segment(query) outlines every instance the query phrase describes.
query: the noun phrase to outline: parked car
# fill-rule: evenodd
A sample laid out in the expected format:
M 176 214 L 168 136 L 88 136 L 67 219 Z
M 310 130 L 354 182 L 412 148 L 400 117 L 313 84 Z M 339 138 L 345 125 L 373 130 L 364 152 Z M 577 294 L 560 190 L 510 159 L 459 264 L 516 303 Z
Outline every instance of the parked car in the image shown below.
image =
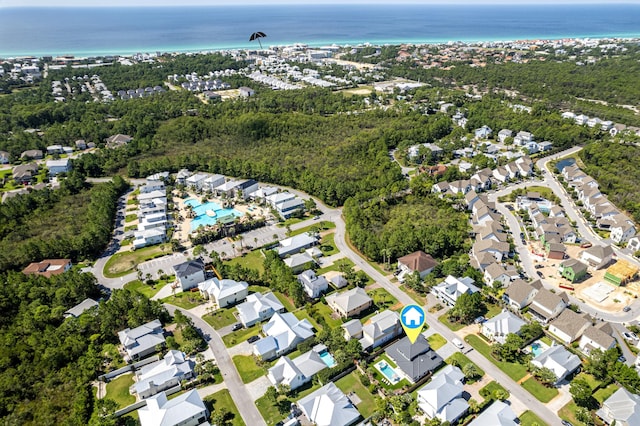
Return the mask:
M 540 269 L 544 267 L 543 265 L 537 264 L 533 267 L 536 269 Z
M 537 275 L 541 278 L 545 278 L 544 274 L 540 271 L 537 271 Z
M 623 309 L 624 312 L 629 312 L 631 309 L 631 307 L 629 306 L 625 306 Z
M 623 363 L 626 362 L 626 358 L 622 355 L 618 358 L 618 361 Z
M 592 247 L 592 243 L 588 242 L 585 242 L 580 245 L 581 248 L 588 248 Z
M 241 329 L 242 328 L 242 324 L 241 323 L 237 323 L 232 326 L 232 331 L 236 331 Z
M 573 426 L 573 424 L 568 421 L 564 420 L 562 420 L 561 423 L 563 426 Z
M 252 336 L 247 339 L 248 344 L 249 343 L 253 343 L 261 339 L 260 338 L 260 337 L 256 335 L 257 336 Z
M 509 204 L 507 204 L 506 207 L 508 210 L 512 211 L 514 210 L 513 206 L 512 206 Z
M 623 335 L 624 338 L 628 340 L 638 340 L 638 338 L 636 334 L 632 332 L 624 332 Z
M 475 318 L 474 323 L 478 324 L 482 323 L 486 321 L 486 318 L 483 316 L 478 316 L 480 317 Z
M 460 349 L 464 349 L 464 345 L 463 345 L 462 341 L 457 338 L 454 338 L 452 341 L 452 342 L 456 347 Z

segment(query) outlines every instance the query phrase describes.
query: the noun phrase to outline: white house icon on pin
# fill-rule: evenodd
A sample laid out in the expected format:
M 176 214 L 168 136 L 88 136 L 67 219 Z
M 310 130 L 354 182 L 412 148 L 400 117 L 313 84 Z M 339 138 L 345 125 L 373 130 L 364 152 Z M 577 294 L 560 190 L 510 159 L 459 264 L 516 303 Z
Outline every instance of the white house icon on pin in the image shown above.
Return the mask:
M 423 315 L 416 307 L 412 307 L 405 311 L 402 315 L 403 324 L 408 327 L 417 327 L 423 325 Z

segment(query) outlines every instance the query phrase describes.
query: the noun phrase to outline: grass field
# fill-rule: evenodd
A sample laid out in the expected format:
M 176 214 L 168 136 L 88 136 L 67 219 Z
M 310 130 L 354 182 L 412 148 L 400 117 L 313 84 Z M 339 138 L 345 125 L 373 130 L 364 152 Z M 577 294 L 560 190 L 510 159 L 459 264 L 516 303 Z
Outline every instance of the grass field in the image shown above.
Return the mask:
M 357 409 L 364 418 L 367 418 L 375 412 L 376 408 L 374 397 L 362 384 L 357 376 L 355 371 L 335 382 L 336 386 L 342 390 L 346 394 L 353 391 L 362 401 L 357 405 Z
M 126 275 L 134 270 L 138 264 L 157 257 L 163 256 L 172 252 L 170 244 L 162 244 L 143 248 L 133 251 L 122 252 L 114 254 L 106 263 L 103 272 L 106 278 L 117 278 Z
M 335 224 L 330 221 L 321 221 L 310 225 L 296 230 L 292 230 L 287 236 L 293 236 L 316 230 L 323 231 L 335 228 Z
M 226 335 L 222 337 L 222 339 L 226 347 L 231 347 L 236 345 L 247 339 L 252 336 L 258 335 L 262 328 L 260 323 L 249 328 L 243 328 L 239 330 Z
M 377 288 L 367 292 L 369 296 L 373 299 L 374 304 L 381 310 L 388 309 L 400 309 L 403 307 L 398 304 L 398 300 L 393 296 L 389 292 L 383 288 Z
M 340 271 L 340 265 L 348 265 L 352 267 L 356 266 L 355 265 L 350 259 L 346 258 L 342 258 L 335 261 L 332 265 L 322 268 L 321 268 L 316 271 L 317 275 L 320 275 L 330 271 Z
M 536 377 L 531 377 L 522 383 L 523 388 L 524 388 L 534 396 L 535 398 L 544 403 L 548 402 L 558 395 L 558 389 L 551 387 L 547 387 L 537 381 Z
M 171 276 L 169 280 L 161 280 L 156 284 L 152 286 L 146 284 L 138 280 L 132 281 L 124 285 L 124 288 L 133 291 L 137 292 L 144 295 L 148 298 L 152 297 L 156 294 L 166 285 L 170 282 L 174 282 L 174 276 Z
M 465 337 L 465 341 L 503 371 L 511 378 L 515 381 L 517 381 L 524 377 L 527 373 L 526 366 L 521 364 L 504 362 L 496 360 L 491 353 L 491 347 L 479 337 L 475 335 L 470 335 Z
M 601 404 L 614 393 L 619 389 L 619 386 L 614 383 L 611 384 L 604 388 L 598 389 L 593 395 L 596 400 Z
M 253 356 L 237 355 L 233 357 L 233 362 L 244 384 L 249 383 L 261 377 L 267 373 L 262 367 L 257 366 Z
M 212 415 L 217 410 L 221 408 L 226 409 L 229 413 L 230 422 L 226 423 L 227 425 L 238 426 L 244 426 L 244 423 L 236 406 L 228 390 L 226 388 L 204 398 L 203 402 L 207 405 Z
M 320 248 L 324 256 L 330 256 L 339 253 L 339 251 L 336 246 L 334 240 L 335 233 L 332 232 L 324 236 L 321 241 Z
M 237 320 L 233 313 L 237 312 L 235 308 L 228 309 L 224 308 L 215 311 L 210 315 L 208 314 L 202 317 L 207 323 L 217 330 L 224 327 L 231 325 L 237 322 Z
M 439 334 L 435 333 L 427 338 L 429 344 L 433 350 L 437 350 L 443 346 L 447 343 L 447 340 Z
M 242 266 L 248 268 L 256 270 L 260 272 L 260 274 L 264 273 L 264 268 L 263 264 L 264 258 L 260 250 L 255 250 L 241 256 L 236 257 L 224 263 L 231 265 L 237 264 Z M 229 248 L 229 252 L 225 254 L 229 255 L 233 252 L 230 246 Z M 238 244 L 235 245 L 238 247 Z
M 427 303 L 427 298 L 417 293 L 411 289 L 404 285 L 401 285 L 399 288 L 408 295 L 421 306 L 426 305 Z
M 118 405 L 118 407 L 123 408 L 134 403 L 136 400 L 135 396 L 134 396 L 129 393 L 129 388 L 134 384 L 133 377 L 133 373 L 124 374 L 106 384 L 106 397 L 115 401 Z
M 547 423 L 540 419 L 536 414 L 529 410 L 525 412 L 519 417 L 521 426 L 533 426 L 535 423 L 539 426 L 548 426 Z
M 332 318 L 333 310 L 327 305 L 321 302 L 314 305 L 319 314 L 324 318 L 327 323 L 329 327 L 334 328 L 338 327 L 344 322 L 339 318 Z
M 483 370 L 469 359 L 468 357 L 460 352 L 454 352 L 449 358 L 444 361 L 449 364 L 453 364 L 453 361 L 457 361 L 457 363 L 460 367 L 462 369 L 465 365 L 469 364 L 473 364 L 478 372 L 479 378 L 483 377 L 485 374 L 484 370 Z M 471 380 L 466 379 L 466 384 L 470 384 L 474 383 L 479 379 Z
M 453 331 L 457 331 L 465 327 L 465 325 L 457 322 L 453 322 L 449 321 L 447 312 L 438 318 L 439 321 Z
M 501 385 L 497 382 L 496 381 L 492 381 L 489 383 L 481 389 L 480 389 L 479 393 L 485 397 L 485 399 L 495 399 L 495 395 L 496 391 L 500 390 L 506 392 L 507 397 L 510 395 L 508 391 Z
M 168 303 L 182 308 L 188 310 L 193 308 L 205 302 L 205 300 L 199 292 L 190 292 L 186 292 L 178 293 L 174 296 L 170 296 L 163 299 L 162 300 L 163 303 Z
M 561 419 L 569 421 L 572 425 L 582 425 L 582 422 L 578 421 L 575 415 L 577 406 L 572 399 L 569 403 L 564 406 L 558 411 L 558 415 Z

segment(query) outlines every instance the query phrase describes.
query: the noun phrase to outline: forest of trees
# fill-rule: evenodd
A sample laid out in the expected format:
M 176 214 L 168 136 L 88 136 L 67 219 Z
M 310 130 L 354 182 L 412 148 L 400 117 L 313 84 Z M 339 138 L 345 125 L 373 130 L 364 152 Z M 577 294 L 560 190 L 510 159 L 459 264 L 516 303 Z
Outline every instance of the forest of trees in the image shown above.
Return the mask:
M 620 209 L 628 212 L 635 222 L 640 222 L 640 185 L 640 168 L 638 163 L 640 158 L 640 147 L 633 145 L 627 145 L 614 142 L 608 143 L 595 143 L 587 145 L 579 154 L 585 165 L 585 172 L 594 178 L 599 184 L 600 190 L 609 197 L 612 203 Z
M 109 419 L 91 418 L 95 404 L 91 382 L 106 369 L 113 368 L 108 359 L 115 353 L 111 350 L 118 341 L 116 332 L 128 327 L 135 327 L 158 317 L 164 324 L 171 319 L 159 302 L 150 300 L 139 294 L 123 290 L 115 290 L 109 301 L 101 303 L 96 314 L 89 313 L 78 318 L 64 319 L 64 312 L 87 297 L 100 297 L 93 274 L 70 272 L 49 278 L 13 272 L 0 273 L 0 345 L 0 423 L 15 425 L 51 425 L 55 424 L 76 425 L 99 424 L 105 426 L 111 423 Z
M 85 188 L 84 176 L 72 175 L 62 182 L 62 189 L 54 190 L 46 189 L 11 198 L 0 205 L 0 271 L 21 268 L 34 261 L 38 261 L 44 258 L 70 258 L 74 261 L 97 257 L 105 248 L 110 240 L 117 207 L 117 199 L 128 187 L 128 183 L 117 175 L 112 182 Z

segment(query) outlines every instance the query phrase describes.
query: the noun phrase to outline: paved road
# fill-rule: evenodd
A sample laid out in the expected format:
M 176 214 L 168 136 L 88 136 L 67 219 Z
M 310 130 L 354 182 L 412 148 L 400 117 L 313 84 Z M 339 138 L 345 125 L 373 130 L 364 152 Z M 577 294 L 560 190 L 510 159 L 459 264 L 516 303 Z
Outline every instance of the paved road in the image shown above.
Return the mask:
M 166 303 L 165 306 L 172 315 L 176 310 L 180 310 L 185 315 L 192 319 L 194 325 L 201 330 L 202 333 L 209 336 L 208 344 L 214 354 L 218 366 L 223 374 L 225 384 L 230 393 L 233 400 L 238 408 L 245 425 L 259 426 L 266 425 L 253 400 L 246 386 L 242 381 L 230 357 L 222 340 L 215 330 L 207 323 L 199 317 L 187 311 Z

